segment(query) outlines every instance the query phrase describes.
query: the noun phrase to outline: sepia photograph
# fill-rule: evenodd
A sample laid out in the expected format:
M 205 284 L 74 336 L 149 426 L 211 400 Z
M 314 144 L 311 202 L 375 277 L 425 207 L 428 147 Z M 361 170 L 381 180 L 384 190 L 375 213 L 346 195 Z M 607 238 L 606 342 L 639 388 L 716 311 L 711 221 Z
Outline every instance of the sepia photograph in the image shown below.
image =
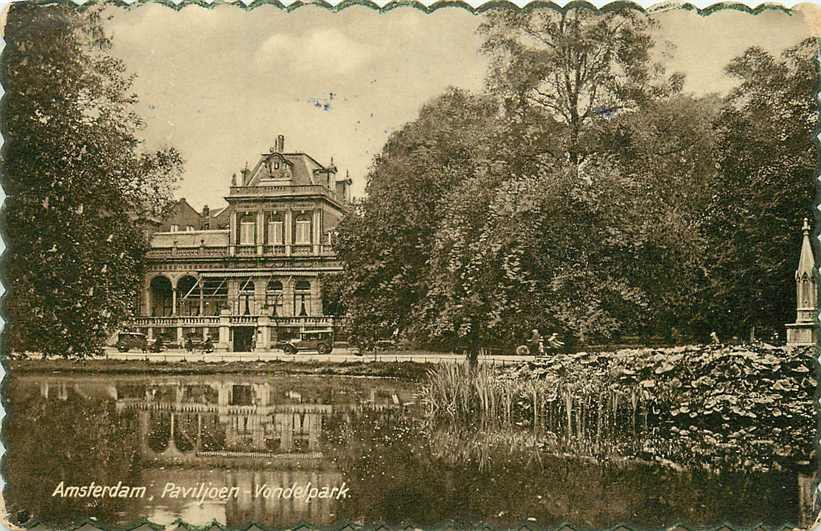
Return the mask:
M 276 5 L 268 3 L 28 2 L 7 5 L 2 20 L 0 131 L 2 135 L 3 324 L 2 525 L 10 529 L 57 530 L 489 529 L 777 530 L 819 526 L 817 382 L 819 211 L 816 207 L 820 7 L 666 6 L 556 4 L 466 6 Z

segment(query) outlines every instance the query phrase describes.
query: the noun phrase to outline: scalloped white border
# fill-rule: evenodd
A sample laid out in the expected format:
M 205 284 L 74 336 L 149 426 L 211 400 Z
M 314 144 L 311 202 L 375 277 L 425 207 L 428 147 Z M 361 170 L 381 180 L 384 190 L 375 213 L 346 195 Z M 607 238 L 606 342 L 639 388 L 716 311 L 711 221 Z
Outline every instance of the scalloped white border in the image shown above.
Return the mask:
M 762 6 L 784 7 L 794 9 L 821 7 L 821 0 L 813 0 L 774 2 L 741 0 L 723 2 L 711 0 L 670 1 L 656 2 L 645 0 L 628 0 L 650 11 L 659 11 L 680 8 L 686 3 L 701 10 L 722 4 L 744 5 L 752 9 Z M 0 0 L 0 51 L 1 55 L 6 43 L 3 37 L 7 11 L 10 3 L 23 0 Z M 0 473 L 0 529 L 8 529 L 10 524 L 5 520 L 5 504 L 2 494 L 5 483 Z M 491 0 L 460 0 L 475 9 Z M 584 0 L 599 8 L 613 2 L 605 0 Z M 506 0 L 519 7 L 524 7 L 531 3 L 531 0 Z M 395 0 L 368 0 L 379 7 L 384 7 Z M 420 4 L 429 7 L 441 0 L 416 0 Z M 278 0 L 287 8 L 301 0 Z M 4 189 L 0 185 L 0 209 L 3 205 L 6 197 Z M 330 6 L 336 7 L 345 0 L 325 0 Z M 551 0 L 557 5 L 564 6 L 574 0 Z M 0 237 L 0 255 L 4 254 L 6 248 L 4 240 Z M 0 423 L 4 420 L 5 410 L 0 402 Z M 0 364 L 0 383 L 5 379 L 5 370 Z M 249 5 L 252 0 L 236 0 L 232 3 Z M 5 447 L 0 438 L 0 460 L 5 452 Z M 89 0 L 70 0 L 79 6 L 85 4 Z M 821 513 L 813 529 L 820 530 Z M 0 298 L 5 294 L 5 287 L 0 282 Z M 0 334 L 4 328 L 5 322 L 0 315 Z M 0 83 L 0 100 L 6 92 Z M 5 140 L 0 133 L 0 150 Z M 170 0 L 177 5 L 181 4 L 183 0 Z M 819 108 L 821 106 L 821 91 L 818 95 Z M 817 35 L 821 40 L 821 25 Z M 819 408 L 819 422 L 821 422 L 821 408 Z M 821 184 L 821 173 L 816 178 Z M 821 213 L 821 202 L 816 207 Z M 817 316 L 821 323 L 821 310 Z M 817 360 L 821 367 L 821 354 Z M 121 0 L 126 3 L 134 3 L 127 0 Z M 207 0 L 203 0 L 209 4 L 214 2 Z M 821 51 L 817 60 L 821 61 Z M 821 134 L 818 134 L 819 142 L 821 142 Z M 817 237 L 821 242 L 821 233 Z M 22 529 L 14 525 L 13 529 Z M 821 399 L 817 399 L 820 407 Z M 312 3 L 308 0 L 306 4 Z

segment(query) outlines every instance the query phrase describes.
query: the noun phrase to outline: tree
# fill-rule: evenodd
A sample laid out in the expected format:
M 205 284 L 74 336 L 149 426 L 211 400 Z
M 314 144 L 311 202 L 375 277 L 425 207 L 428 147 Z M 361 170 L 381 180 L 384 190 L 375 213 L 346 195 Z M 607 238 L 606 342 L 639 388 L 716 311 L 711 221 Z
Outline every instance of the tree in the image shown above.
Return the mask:
M 633 109 L 654 98 L 680 90 L 683 79 L 678 73 L 665 80 L 663 67 L 651 60 L 651 50 L 655 44 L 650 33 L 654 23 L 647 15 L 632 7 L 620 6 L 603 11 L 596 10 L 591 6 L 580 5 L 567 9 L 540 9 L 522 10 L 505 8 L 490 10 L 479 31 L 486 37 L 482 49 L 492 60 L 487 84 L 491 92 L 504 102 L 507 113 L 519 121 L 527 120 L 528 115 L 534 113 L 547 118 L 559 141 L 550 143 L 540 142 L 543 154 L 556 161 L 568 161 L 574 166 L 583 162 L 589 151 L 591 139 L 588 134 L 591 125 L 602 117 L 624 110 Z
M 4 115 L 6 198 L 5 219 L 9 251 L 5 256 L 6 285 L 10 287 L 7 303 L 9 349 L 39 351 L 45 355 L 84 356 L 100 352 L 103 341 L 131 312 L 141 276 L 144 241 L 139 220 L 160 215 L 170 202 L 173 184 L 181 169 L 181 157 L 173 148 L 141 153 L 137 132 L 143 123 L 130 109 L 136 98 L 131 92 L 132 78 L 126 74 L 124 64 L 107 53 L 111 42 L 101 29 L 99 9 L 79 11 L 70 7 L 21 3 L 9 8 L 2 76 L 6 91 Z
M 817 103 L 814 96 L 817 81 L 814 60 L 817 49 L 813 39 L 808 39 L 777 56 L 753 46 L 727 65 L 726 72 L 740 82 L 727 98 L 716 123 L 718 138 L 718 171 L 708 184 L 710 194 L 705 231 L 708 241 L 709 267 L 706 292 L 701 301 L 700 325 L 727 334 L 747 334 L 753 326 L 759 331 L 782 332 L 784 323 L 794 319 L 794 275 L 801 236 L 801 218 L 812 217 L 816 160 L 813 131 L 817 123 Z
M 373 163 L 366 186 L 367 197 L 338 226 L 337 252 L 345 266 L 344 300 L 351 318 L 354 336 L 365 342 L 389 336 L 396 330 L 413 331 L 413 307 L 427 296 L 430 249 L 444 211 L 442 201 L 452 188 L 475 172 L 475 168 L 487 166 L 489 155 L 495 148 L 492 138 L 497 107 L 492 98 L 472 95 L 460 90 L 452 89 L 421 108 L 419 117 L 392 135 Z

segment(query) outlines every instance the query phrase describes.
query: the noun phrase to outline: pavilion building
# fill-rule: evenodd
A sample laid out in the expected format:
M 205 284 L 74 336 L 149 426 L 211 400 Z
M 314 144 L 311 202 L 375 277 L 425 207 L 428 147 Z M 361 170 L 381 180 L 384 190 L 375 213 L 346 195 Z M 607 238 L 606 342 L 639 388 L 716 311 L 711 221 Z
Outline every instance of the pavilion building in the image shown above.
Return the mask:
M 267 348 L 302 331 L 328 328 L 338 324 L 333 317 L 324 315 L 321 291 L 322 275 L 340 272 L 342 268 L 333 250 L 334 229 L 350 207 L 351 181 L 349 177 L 339 178 L 332 160 L 327 167 L 305 153 L 285 151 L 285 138 L 280 134 L 268 153 L 263 153 L 253 168 L 246 167 L 232 179 L 226 206 L 212 211 L 206 206 L 199 214 L 184 200 L 178 201 L 172 213 L 151 236 L 146 256 L 146 269 L 140 294 L 140 314 L 130 325 L 153 338 L 161 335 L 165 341 L 181 343 L 191 334 L 204 339 L 210 336 L 218 350 L 246 351 L 252 348 Z

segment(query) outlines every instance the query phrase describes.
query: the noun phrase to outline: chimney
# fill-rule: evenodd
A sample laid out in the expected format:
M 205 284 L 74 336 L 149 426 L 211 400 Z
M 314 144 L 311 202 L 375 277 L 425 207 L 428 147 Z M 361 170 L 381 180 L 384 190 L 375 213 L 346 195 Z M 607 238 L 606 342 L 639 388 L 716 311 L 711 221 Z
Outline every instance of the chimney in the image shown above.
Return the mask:
M 277 153 L 284 153 L 285 147 L 284 145 L 285 139 L 284 135 L 278 135 L 276 139 L 275 148 Z
M 208 205 L 204 205 L 202 209 L 201 218 L 201 225 L 203 230 L 210 230 L 210 210 Z

